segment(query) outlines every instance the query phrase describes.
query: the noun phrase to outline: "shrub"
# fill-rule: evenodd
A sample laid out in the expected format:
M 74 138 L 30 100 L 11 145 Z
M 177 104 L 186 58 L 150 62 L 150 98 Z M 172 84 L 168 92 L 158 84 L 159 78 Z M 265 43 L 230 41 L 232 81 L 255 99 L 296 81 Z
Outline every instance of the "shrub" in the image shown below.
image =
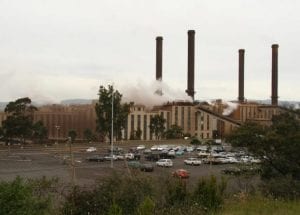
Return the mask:
M 43 194 L 39 195 L 42 191 L 33 186 L 34 181 L 28 182 L 19 177 L 11 182 L 0 182 L 0 214 L 11 215 L 36 215 L 51 214 L 51 197 L 48 193 L 47 195 Z
M 261 188 L 263 192 L 264 193 L 268 195 L 276 198 L 293 199 L 299 199 L 300 197 L 300 181 L 294 179 L 290 176 L 287 176 L 283 177 L 276 177 L 263 182 Z
M 204 178 L 200 179 L 195 188 L 192 194 L 192 199 L 194 203 L 199 205 L 202 206 L 205 210 L 212 211 L 219 209 L 223 202 L 225 187 L 226 189 L 226 183 L 222 177 L 222 182 L 218 184 L 216 179 L 215 176 L 211 176 L 209 180 Z

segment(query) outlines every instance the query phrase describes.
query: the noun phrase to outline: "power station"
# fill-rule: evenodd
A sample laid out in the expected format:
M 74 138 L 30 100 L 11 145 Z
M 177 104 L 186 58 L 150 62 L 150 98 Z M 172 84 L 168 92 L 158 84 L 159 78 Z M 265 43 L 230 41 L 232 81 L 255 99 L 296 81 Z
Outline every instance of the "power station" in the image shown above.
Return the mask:
M 181 127 L 184 133 L 201 139 L 222 138 L 226 135 L 245 122 L 250 120 L 268 126 L 271 124 L 272 116 L 285 112 L 286 110 L 278 105 L 278 50 L 279 46 L 276 43 L 271 46 L 272 50 L 271 75 L 271 104 L 260 104 L 253 102 L 249 102 L 245 99 L 244 90 L 244 79 L 245 49 L 238 49 L 238 93 L 237 100 L 225 103 L 219 99 L 211 103 L 195 101 L 195 36 L 196 32 L 193 30 L 188 30 L 187 51 L 187 88 L 185 91 L 192 100 L 192 102 L 179 102 L 173 101 L 153 107 L 147 107 L 142 104 L 136 104 L 131 107 L 131 111 L 127 119 L 127 123 L 124 131 L 122 131 L 124 140 L 132 139 L 151 140 L 155 139 L 154 134 L 151 133 L 149 126 L 151 118 L 155 115 L 161 115 L 166 121 L 165 127 L 167 129 L 174 125 Z M 94 104 L 88 105 L 75 105 L 71 106 L 51 105 L 43 106 L 35 113 L 34 118 L 35 122 L 41 120 L 48 129 L 50 139 L 64 139 L 67 135 L 68 130 L 72 129 L 76 130 L 79 138 L 83 138 L 83 131 L 88 128 L 95 131 L 96 125 L 96 115 L 94 109 Z M 163 36 L 156 36 L 156 66 L 155 77 L 156 81 L 163 82 Z M 163 96 L 163 89 L 159 88 L 154 93 L 158 96 Z M 6 119 L 6 115 L 2 112 L 0 115 L 0 126 L 2 121 Z M 137 130 L 140 136 L 136 137 Z

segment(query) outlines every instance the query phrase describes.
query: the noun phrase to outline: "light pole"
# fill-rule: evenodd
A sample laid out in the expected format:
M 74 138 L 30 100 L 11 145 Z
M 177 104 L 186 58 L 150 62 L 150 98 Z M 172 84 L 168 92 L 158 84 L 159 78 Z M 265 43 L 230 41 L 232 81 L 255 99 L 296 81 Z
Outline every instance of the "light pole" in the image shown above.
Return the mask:
M 55 144 L 58 144 L 58 137 L 60 126 L 59 125 L 55 125 L 56 131 L 56 140 Z
M 113 153 L 114 155 L 113 150 L 113 116 L 114 118 L 113 114 L 113 110 L 114 106 L 113 107 L 114 98 L 113 100 L 114 95 L 113 88 L 112 88 L 111 103 L 112 101 L 111 114 L 111 168 L 113 168 Z

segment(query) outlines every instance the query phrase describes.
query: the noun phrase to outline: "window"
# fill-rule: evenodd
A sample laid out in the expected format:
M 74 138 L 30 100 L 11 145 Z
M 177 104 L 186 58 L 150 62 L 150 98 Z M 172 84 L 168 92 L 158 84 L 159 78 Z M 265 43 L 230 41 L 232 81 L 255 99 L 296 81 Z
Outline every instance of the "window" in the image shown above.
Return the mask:
M 134 118 L 135 118 L 133 114 L 131 116 L 131 123 L 130 132 L 133 132 L 134 130 Z
M 184 107 L 181 107 L 181 126 L 183 129 L 184 131 Z
M 137 115 L 137 128 L 138 130 L 141 129 L 141 115 Z
M 166 129 L 169 129 L 170 116 L 170 112 L 167 112 L 167 116 Z
M 211 129 L 209 127 L 209 115 L 207 115 L 207 130 Z
M 144 115 L 144 125 L 143 138 L 145 141 L 147 138 L 147 115 Z

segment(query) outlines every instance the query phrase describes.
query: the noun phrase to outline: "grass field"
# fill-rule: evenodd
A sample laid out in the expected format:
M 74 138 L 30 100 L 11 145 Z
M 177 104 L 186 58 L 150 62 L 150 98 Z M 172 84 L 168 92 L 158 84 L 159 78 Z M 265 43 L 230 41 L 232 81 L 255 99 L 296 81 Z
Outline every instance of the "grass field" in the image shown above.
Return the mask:
M 268 198 L 263 197 L 258 195 L 247 197 L 242 195 L 232 199 L 226 201 L 222 209 L 219 214 L 226 215 L 300 215 L 300 201 L 289 201 L 279 200 Z

